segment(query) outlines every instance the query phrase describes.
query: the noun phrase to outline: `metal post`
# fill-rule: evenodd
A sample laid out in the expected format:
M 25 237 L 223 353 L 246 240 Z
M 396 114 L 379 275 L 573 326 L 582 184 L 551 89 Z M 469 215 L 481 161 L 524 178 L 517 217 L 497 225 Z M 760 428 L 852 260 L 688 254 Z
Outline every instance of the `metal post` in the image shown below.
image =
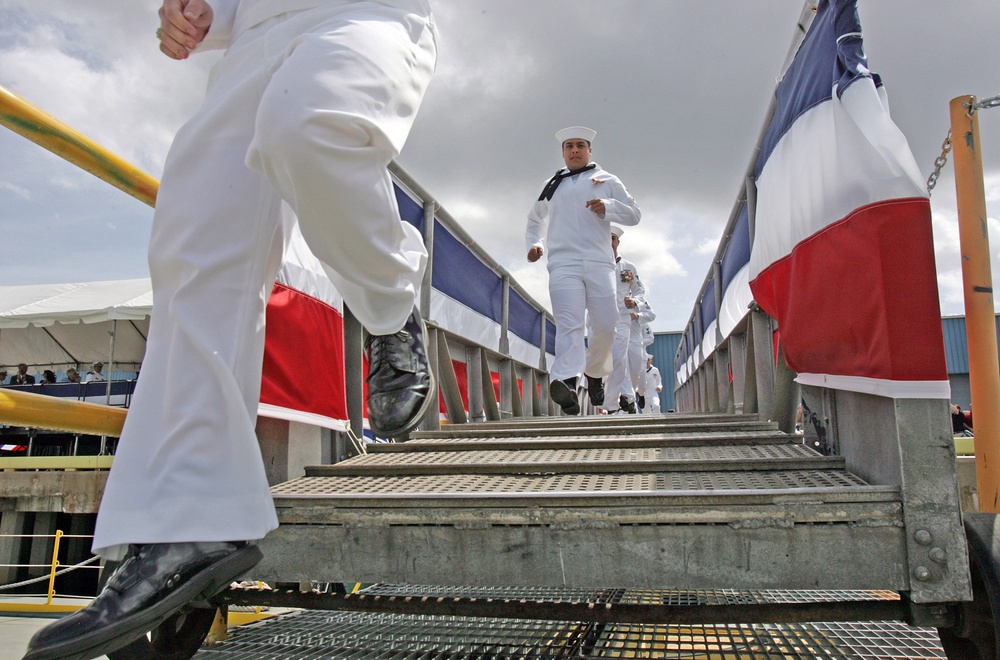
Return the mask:
M 540 344 L 538 369 L 543 372 L 547 370 L 546 348 L 547 344 L 547 332 L 546 317 L 544 311 L 540 316 L 540 327 L 539 332 Z
M 350 428 L 360 441 L 363 437 L 364 404 L 363 381 L 363 334 L 364 330 L 361 324 L 345 304 L 343 308 L 345 375 L 345 394 Z M 344 453 L 348 457 L 353 456 L 356 452 L 348 448 Z
M 505 273 L 502 280 L 502 286 L 501 329 L 499 344 L 499 352 L 505 356 L 509 356 L 510 351 L 509 346 L 509 306 L 510 284 L 510 275 Z
M 1000 459 L 1000 379 L 987 219 L 978 119 L 974 108 L 976 96 L 961 96 L 950 101 L 952 146 L 955 174 L 966 315 L 966 327 L 968 346 L 971 400 L 974 405 L 974 424 L 977 483 L 981 512 L 1000 512 L 1000 472 L 994 463 Z
M 484 389 L 484 369 L 489 370 L 481 348 L 466 348 L 467 382 L 470 420 L 474 422 L 482 422 L 486 420 Z
M 425 201 L 423 210 L 424 214 L 423 239 L 428 255 L 426 267 L 421 286 L 419 305 L 419 311 L 425 320 L 429 319 L 434 257 L 434 236 L 436 205 L 434 201 Z
M 53 548 L 51 568 L 48 587 L 47 600 L 46 604 L 51 605 L 55 591 L 54 586 L 56 574 L 59 564 L 58 557 L 60 541 L 63 534 L 61 530 L 57 530 L 55 536 Z

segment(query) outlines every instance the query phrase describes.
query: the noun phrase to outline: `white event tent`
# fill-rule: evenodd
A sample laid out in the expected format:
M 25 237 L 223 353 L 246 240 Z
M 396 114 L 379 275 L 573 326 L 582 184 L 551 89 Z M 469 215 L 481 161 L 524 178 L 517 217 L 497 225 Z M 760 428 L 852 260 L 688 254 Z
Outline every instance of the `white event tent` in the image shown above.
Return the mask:
M 152 288 L 149 278 L 142 279 L 42 285 L 0 286 L 0 366 L 13 375 L 19 362 L 29 364 L 29 373 L 41 372 L 44 368 L 62 371 L 69 367 L 81 368 L 85 373 L 93 361 L 104 361 L 107 371 L 137 371 L 143 359 L 152 305 Z

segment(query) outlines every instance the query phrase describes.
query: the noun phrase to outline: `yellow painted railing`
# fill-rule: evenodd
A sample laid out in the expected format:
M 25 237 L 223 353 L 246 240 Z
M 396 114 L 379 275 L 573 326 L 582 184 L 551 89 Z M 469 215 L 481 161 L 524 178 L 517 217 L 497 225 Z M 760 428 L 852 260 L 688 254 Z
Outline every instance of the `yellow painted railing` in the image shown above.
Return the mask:
M 89 601 L 89 597 L 63 596 L 64 602 L 54 602 L 57 597 L 55 582 L 58 575 L 82 568 L 97 569 L 99 565 L 94 565 L 99 559 L 95 556 L 75 566 L 66 567 L 61 570 L 58 558 L 61 540 L 65 538 L 93 538 L 89 535 L 67 535 L 58 529 L 54 535 L 0 535 L 0 538 L 54 538 L 50 564 L 46 564 L 49 568 L 49 574 L 12 584 L 0 585 L 0 590 L 48 581 L 45 595 L 10 595 L 7 600 L 0 600 L 0 612 L 27 613 L 68 613 L 84 608 Z M 5 568 L 39 568 L 43 565 L 23 564 L 4 564 Z M 41 600 L 43 597 L 45 602 L 31 602 Z
M 0 123 L 15 132 L 145 203 L 154 207 L 159 183 L 157 179 L 126 161 L 47 113 L 6 89 L 0 85 Z M 0 423 L 16 426 L 75 432 L 119 438 L 126 414 L 126 410 L 82 402 L 62 401 L 42 395 L 0 390 Z
M 126 417 L 126 409 L 84 402 L 63 400 L 48 396 L 4 389 L 0 389 L 0 423 L 16 426 L 73 432 L 102 436 L 119 437 Z
M 0 123 L 17 133 L 149 205 L 154 206 L 159 183 L 156 178 L 141 170 L 0 85 Z
M 9 470 L 62 470 L 66 471 L 85 470 L 109 470 L 113 462 L 113 456 L 107 455 L 82 455 L 80 456 L 30 456 L 6 457 L 0 458 L 0 471 Z

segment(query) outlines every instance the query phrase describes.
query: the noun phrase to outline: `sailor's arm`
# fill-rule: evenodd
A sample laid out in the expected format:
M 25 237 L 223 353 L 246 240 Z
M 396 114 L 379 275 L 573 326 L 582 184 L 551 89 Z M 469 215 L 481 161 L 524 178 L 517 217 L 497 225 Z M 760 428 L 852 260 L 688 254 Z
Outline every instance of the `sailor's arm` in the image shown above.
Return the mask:
M 535 203 L 529 212 L 525 234 L 527 257 L 530 262 L 536 262 L 544 253 L 545 236 L 548 220 L 548 207 L 547 202 L 543 200 L 535 201 Z
M 633 226 L 638 224 L 641 218 L 641 212 L 637 204 L 622 182 L 617 177 L 608 181 L 612 194 L 610 198 L 602 200 L 605 211 L 605 218 L 612 223 L 624 226 Z

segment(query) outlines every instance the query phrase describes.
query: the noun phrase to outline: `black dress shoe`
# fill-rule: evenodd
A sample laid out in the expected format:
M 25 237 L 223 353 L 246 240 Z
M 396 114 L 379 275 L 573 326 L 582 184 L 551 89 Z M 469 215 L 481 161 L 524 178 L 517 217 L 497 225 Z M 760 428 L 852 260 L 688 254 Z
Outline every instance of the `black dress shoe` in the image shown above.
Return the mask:
M 595 407 L 603 405 L 605 397 L 603 379 L 589 376 L 585 374 L 588 385 L 588 395 L 591 402 Z
M 108 580 L 103 590 L 87 607 L 61 619 L 38 631 L 30 640 L 24 660 L 86 659 L 95 658 L 122 648 L 159 625 L 182 607 L 193 601 L 211 598 L 260 561 L 262 554 L 257 546 L 231 542 L 192 542 L 132 546 L 129 554 Z
M 393 335 L 369 335 L 365 342 L 365 353 L 369 365 L 367 402 L 369 425 L 374 435 L 383 438 L 392 438 L 402 436 L 415 428 L 435 401 L 435 381 L 430 368 L 425 345 L 426 327 L 418 311 L 415 307 L 403 328 Z
M 570 415 L 576 415 L 580 413 L 580 408 L 575 387 L 571 387 L 568 381 L 564 380 L 555 380 L 550 385 L 550 396 L 562 409 L 565 414 Z

